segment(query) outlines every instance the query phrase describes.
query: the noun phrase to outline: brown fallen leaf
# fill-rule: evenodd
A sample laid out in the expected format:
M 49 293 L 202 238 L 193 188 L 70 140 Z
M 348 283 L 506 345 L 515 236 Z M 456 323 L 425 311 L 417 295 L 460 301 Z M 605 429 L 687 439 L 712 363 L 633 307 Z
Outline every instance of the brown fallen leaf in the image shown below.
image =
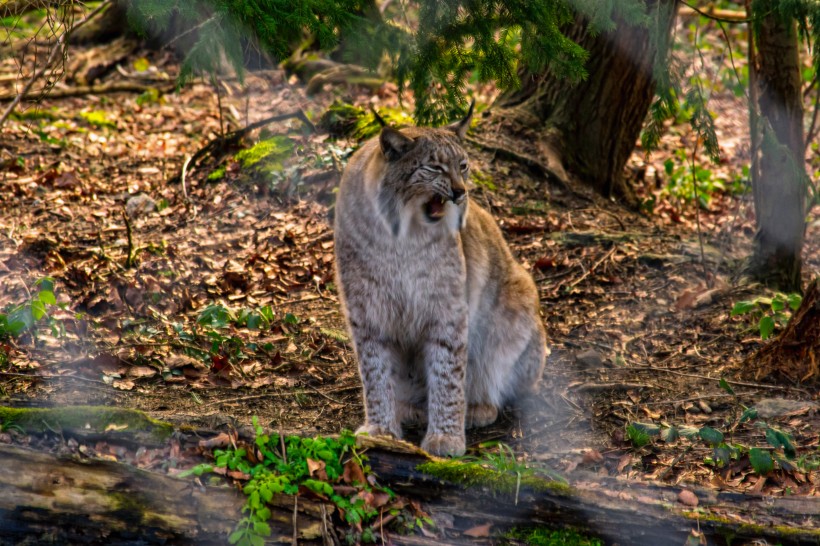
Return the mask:
M 155 376 L 157 374 L 157 370 L 148 366 L 134 366 L 129 368 L 127 372 L 127 376 L 134 378 L 147 378 Z
M 326 463 L 323 461 L 317 461 L 310 458 L 306 458 L 307 465 L 310 477 L 313 477 L 316 472 L 319 471 L 324 470 Z
M 597 450 L 593 449 L 589 449 L 583 453 L 582 464 L 590 465 L 591 464 L 598 464 L 602 463 L 604 459 L 602 454 Z
M 112 386 L 117 389 L 122 390 L 133 390 L 135 384 L 133 380 L 127 379 L 118 379 L 113 381 Z
M 687 506 L 696 507 L 699 503 L 698 497 L 691 491 L 684 489 L 679 492 L 678 498 L 678 502 Z
M 211 450 L 215 448 L 222 448 L 231 446 L 233 444 L 233 440 L 229 434 L 223 432 L 212 438 L 205 440 L 201 440 L 198 444 L 200 448 L 207 450 Z
M 358 483 L 363 484 L 367 483 L 361 467 L 355 460 L 351 459 L 345 463 L 342 479 L 345 483 Z
M 470 537 L 477 538 L 489 537 L 490 533 L 491 523 L 485 523 L 487 524 L 478 525 L 467 530 L 462 534 Z

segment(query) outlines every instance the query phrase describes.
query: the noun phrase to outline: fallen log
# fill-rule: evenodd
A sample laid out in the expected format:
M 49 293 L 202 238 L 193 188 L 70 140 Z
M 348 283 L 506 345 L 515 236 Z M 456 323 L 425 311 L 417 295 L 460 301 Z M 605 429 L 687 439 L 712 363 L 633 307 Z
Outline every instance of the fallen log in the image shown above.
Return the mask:
M 820 545 L 820 499 L 813 497 L 759 497 L 687 487 L 698 499 L 697 509 L 677 502 L 680 487 L 574 474 L 568 484 L 511 476 L 499 481 L 497 471 L 477 474 L 459 461 L 432 460 L 403 444 L 365 439 L 371 470 L 398 494 L 419 502 L 437 523 L 436 537 L 388 535 L 392 544 L 459 544 L 475 542 L 463 532 L 488 523 L 493 537 L 512 527 L 569 527 L 599 537 L 608 543 L 647 545 L 683 544 L 693 532 L 700 532 L 709 544 L 740 544 L 755 540 L 786 545 Z M 107 460 L 80 461 L 15 446 L 0 446 L 0 544 L 38 543 L 103 544 L 223 544 L 240 517 L 244 498 L 235 488 L 199 485 L 193 478 L 182 480 Z M 339 544 L 339 537 L 330 529 L 333 506 L 308 499 L 279 495 L 270 502 L 272 540 L 291 542 L 295 523 L 298 543 Z

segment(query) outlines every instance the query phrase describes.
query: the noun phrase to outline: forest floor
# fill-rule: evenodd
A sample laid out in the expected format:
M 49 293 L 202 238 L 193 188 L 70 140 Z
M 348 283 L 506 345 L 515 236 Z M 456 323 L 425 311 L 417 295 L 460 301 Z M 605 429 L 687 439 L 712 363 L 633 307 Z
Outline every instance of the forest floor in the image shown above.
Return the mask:
M 110 63 L 98 84 L 128 83 L 138 92 L 98 92 L 71 96 L 106 48 L 78 47 L 66 67 L 66 78 L 36 105 L 17 111 L 0 132 L 0 307 L 30 309 L 45 277 L 53 278 L 57 305 L 46 305 L 48 315 L 24 333 L 0 341 L 0 404 L 21 406 L 108 405 L 141 409 L 158 418 L 216 429 L 249 424 L 253 415 L 271 429 L 304 434 L 331 434 L 360 425 L 363 414 L 355 360 L 343 323 L 333 280 L 332 206 L 341 171 L 357 141 L 333 138 L 296 118 L 268 125 L 242 140 L 246 147 L 268 138 L 267 159 L 232 157 L 240 148 L 229 149 L 220 168 L 213 161 L 191 162 L 182 185 L 178 180 L 185 160 L 217 136 L 274 115 L 305 112 L 315 123 L 334 100 L 383 108 L 398 106 L 395 87 L 387 83 L 375 90 L 338 84 L 309 97 L 302 82 L 278 69 L 248 73 L 244 87 L 229 77 L 215 86 L 199 81 L 169 93 L 179 65 L 171 54 L 137 50 Z M 522 459 L 563 473 L 580 466 L 603 474 L 777 495 L 816 495 L 820 486 L 820 413 L 817 389 L 780 377 L 758 377 L 739 363 L 762 345 L 755 315 L 729 316 L 736 302 L 774 294 L 760 286 L 738 281 L 743 259 L 749 255 L 754 227 L 752 199 L 741 173 L 750 156 L 745 106 L 729 87 L 714 86 L 710 101 L 722 148 L 721 164 L 695 157 L 714 191 L 697 219 L 689 196 L 669 188 L 686 185 L 694 136 L 686 123 L 670 125 L 659 149 L 649 154 L 637 149 L 627 169 L 652 207 L 640 213 L 578 188 L 554 184 L 519 165 L 467 144 L 476 183 L 470 197 L 492 210 L 517 258 L 532 272 L 539 289 L 551 353 L 538 395 L 507 411 L 497 424 L 468 433 L 470 446 L 497 439 L 511 446 Z M 657 439 L 639 448 L 626 431 L 635 422 L 686 432 L 711 426 L 741 449 L 724 465 L 715 464 L 715 450 L 700 439 Z M 747 449 L 766 446 L 767 425 L 791 435 L 799 462 L 782 461 L 768 476 L 753 472 Z M 803 257 L 806 283 L 820 271 L 820 219 L 811 212 Z M 18 85 L 19 66 L 10 57 L 0 63 L 0 92 L 6 105 Z M 46 446 L 49 442 L 7 428 L 0 441 Z M 81 452 L 136 460 L 103 444 L 88 446 Z M 168 452 L 158 451 L 146 466 L 169 467 Z M 758 408 L 758 419 L 739 424 L 745 406 Z M 493 128 L 479 123 L 474 131 L 491 140 Z M 478 89 L 475 96 L 486 104 L 492 90 Z

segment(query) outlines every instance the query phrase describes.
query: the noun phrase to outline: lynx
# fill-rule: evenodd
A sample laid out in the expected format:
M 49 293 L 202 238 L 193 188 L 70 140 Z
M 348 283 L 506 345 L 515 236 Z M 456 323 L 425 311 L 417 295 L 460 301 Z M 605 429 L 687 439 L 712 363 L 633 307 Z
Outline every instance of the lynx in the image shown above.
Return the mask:
M 466 119 L 440 129 L 413 127 L 397 129 L 387 126 L 353 155 L 344 173 L 337 198 L 334 234 L 337 282 L 345 318 L 353 340 L 363 386 L 366 419 L 359 432 L 401 438 L 403 422 L 428 423 L 421 447 L 436 455 L 461 455 L 465 450 L 465 427 L 482 427 L 495 421 L 503 404 L 533 389 L 541 376 L 547 351 L 536 286 L 527 271 L 514 260 L 492 215 L 468 198 L 469 162 L 461 143 L 472 117 L 472 106 Z

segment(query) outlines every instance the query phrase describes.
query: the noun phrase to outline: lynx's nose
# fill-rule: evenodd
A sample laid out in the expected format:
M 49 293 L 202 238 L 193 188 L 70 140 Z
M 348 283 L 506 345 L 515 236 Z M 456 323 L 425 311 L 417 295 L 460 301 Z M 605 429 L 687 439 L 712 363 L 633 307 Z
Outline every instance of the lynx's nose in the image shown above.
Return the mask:
M 458 201 L 466 194 L 466 189 L 462 186 L 455 186 L 455 184 L 452 188 L 452 199 L 454 203 Z

